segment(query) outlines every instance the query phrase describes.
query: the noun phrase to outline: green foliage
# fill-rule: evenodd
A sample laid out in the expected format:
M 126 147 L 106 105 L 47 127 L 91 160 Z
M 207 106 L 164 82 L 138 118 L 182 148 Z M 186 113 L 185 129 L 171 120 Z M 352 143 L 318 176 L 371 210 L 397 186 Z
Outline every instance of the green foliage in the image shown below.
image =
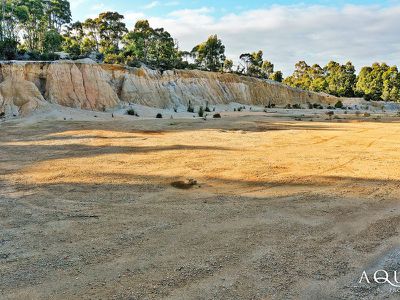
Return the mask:
M 287 77 L 284 82 L 288 85 L 317 92 L 325 92 L 337 96 L 350 97 L 354 96 L 354 88 L 356 80 L 355 69 L 353 65 L 349 62 L 344 65 L 341 65 L 333 61 L 330 62 L 323 68 L 316 64 L 310 67 L 306 62 L 300 61 L 295 66 L 295 70 L 292 76 Z
M 111 64 L 123 64 L 125 61 L 125 57 L 121 54 L 109 53 L 104 56 L 104 63 Z
M 203 117 L 204 115 L 204 111 L 203 106 L 200 106 L 199 111 L 198 113 L 199 117 Z
M 218 39 L 217 35 L 212 35 L 204 42 L 198 45 L 193 48 L 192 53 L 198 66 L 206 70 L 213 71 L 218 71 L 222 70 L 224 61 L 226 60 L 225 53 L 225 47 L 220 39 Z
M 16 40 L 10 39 L 5 39 L 0 41 L 0 55 L 2 59 L 9 60 L 15 59 L 17 54 L 17 49 L 18 43 Z
M 233 65 L 233 61 L 228 59 L 227 58 L 224 62 L 224 68 L 223 66 L 224 71 L 229 73 L 232 72 Z
M 135 25 L 134 30 L 126 34 L 123 39 L 124 47 L 123 51 L 124 55 L 133 58 L 131 60 L 140 61 L 154 67 L 159 68 L 164 70 L 174 68 L 180 66 L 182 63 L 182 53 L 178 51 L 177 45 L 169 33 L 162 28 L 153 29 L 147 20 L 139 20 Z
M 335 105 L 335 108 L 342 109 L 344 106 L 342 102 L 342 101 L 339 100 Z
M 283 80 L 283 73 L 281 71 L 277 71 L 273 73 L 272 73 L 269 78 L 270 79 L 278 82 L 282 82 Z
M 187 111 L 191 113 L 194 113 L 194 107 L 192 105 L 191 101 L 189 100 L 188 108 Z
M 163 117 L 161 113 L 158 113 L 156 116 L 157 119 L 162 119 Z
M 283 80 L 283 75 L 281 71 L 274 72 L 274 65 L 269 61 L 263 59 L 263 53 L 260 49 L 260 51 L 251 53 L 245 53 L 240 56 L 242 67 L 241 73 L 251 76 L 266 79 L 271 79 L 280 82 Z
M 138 116 L 137 112 L 133 109 L 132 108 L 127 110 L 127 114 L 133 116 Z
M 45 53 L 53 53 L 60 50 L 63 42 L 63 38 L 60 33 L 59 33 L 55 30 L 50 30 L 45 33 L 44 38 L 43 45 L 43 49 Z

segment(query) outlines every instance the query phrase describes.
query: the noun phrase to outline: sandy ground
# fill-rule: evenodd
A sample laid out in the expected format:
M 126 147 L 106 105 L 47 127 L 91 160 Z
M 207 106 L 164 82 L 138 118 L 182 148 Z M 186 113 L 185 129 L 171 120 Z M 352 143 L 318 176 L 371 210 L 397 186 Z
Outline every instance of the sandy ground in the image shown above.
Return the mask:
M 7 122 L 0 125 L 0 299 L 340 299 L 398 299 L 400 293 L 386 285 L 358 285 L 363 269 L 372 272 L 378 268 L 400 269 L 400 154 L 400 118 L 354 118 L 327 121 L 325 116 L 297 119 L 262 113 L 229 115 L 217 120 L 125 120 L 71 121 Z M 188 189 L 179 189 L 179 181 L 194 179 L 198 183 Z

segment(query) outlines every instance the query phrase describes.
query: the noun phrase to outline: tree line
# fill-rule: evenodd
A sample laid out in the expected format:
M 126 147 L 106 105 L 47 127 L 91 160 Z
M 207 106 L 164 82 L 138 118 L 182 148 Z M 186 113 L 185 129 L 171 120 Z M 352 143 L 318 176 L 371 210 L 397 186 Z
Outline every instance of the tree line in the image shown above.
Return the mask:
M 304 61 L 297 62 L 293 74 L 284 79 L 281 71 L 275 71 L 273 63 L 263 58 L 263 51 L 258 51 L 240 54 L 236 68 L 231 60 L 226 58 L 224 45 L 217 35 L 212 35 L 205 41 L 197 45 L 190 51 L 182 51 L 177 41 L 164 28 L 152 28 L 147 20 L 138 20 L 133 29 L 129 31 L 124 21 L 124 16 L 116 12 L 103 12 L 98 17 L 72 23 L 70 4 L 68 0 L 1 0 L 0 45 L 0 55 L 2 59 L 10 59 L 53 60 L 58 58 L 56 52 L 67 52 L 73 59 L 94 56 L 105 63 L 138 66 L 142 64 L 162 70 L 173 69 L 198 69 L 210 71 L 231 72 L 243 75 L 283 82 L 288 85 L 311 91 L 328 93 L 340 97 L 363 97 L 368 100 L 400 101 L 400 76 L 396 66 L 391 67 L 384 63 L 375 63 L 370 67 L 363 67 L 357 77 L 355 68 L 351 62 L 342 65 L 333 61 L 322 67 L 317 64 L 310 66 Z
M 397 66 L 389 66 L 385 63 L 375 63 L 371 66 L 363 67 L 358 75 L 356 75 L 356 69 L 350 61 L 343 65 L 336 62 L 332 61 L 322 68 L 317 64 L 310 66 L 305 61 L 300 61 L 295 65 L 295 69 L 292 75 L 284 79 L 285 84 L 307 90 L 318 92 L 322 92 L 341 97 L 363 97 L 367 100 L 384 101 L 400 101 L 400 75 Z

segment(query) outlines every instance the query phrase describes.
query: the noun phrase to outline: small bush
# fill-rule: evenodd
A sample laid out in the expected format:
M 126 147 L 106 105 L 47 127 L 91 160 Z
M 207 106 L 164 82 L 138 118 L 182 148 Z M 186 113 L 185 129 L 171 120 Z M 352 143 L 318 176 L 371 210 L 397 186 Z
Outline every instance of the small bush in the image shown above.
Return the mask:
M 329 111 L 325 113 L 327 114 L 325 115 L 328 115 L 330 119 L 331 119 L 334 114 L 334 112 L 333 111 Z
M 321 104 L 315 103 L 313 104 L 313 108 L 318 109 L 323 109 L 323 106 Z
M 187 111 L 191 113 L 194 113 L 194 107 L 193 107 L 191 102 L 189 99 L 188 107 Z
M 205 112 L 211 112 L 211 110 L 210 110 L 208 101 L 207 100 L 206 105 Z
M 313 109 L 314 108 L 312 104 L 309 102 L 307 102 L 308 109 Z
M 199 117 L 203 117 L 204 115 L 204 111 L 203 106 L 200 106 L 199 111 L 198 113 Z
M 360 111 L 356 111 L 355 114 L 356 116 L 360 116 L 361 114 L 361 112 Z
M 213 115 L 213 118 L 221 118 L 221 115 L 218 113 L 217 113 Z
M 287 104 L 285 107 L 285 109 L 292 109 L 292 105 L 291 104 Z
M 138 116 L 134 109 L 129 109 L 128 111 L 127 109 L 127 114 L 133 116 Z
M 369 113 L 364 113 L 364 117 L 370 117 L 372 115 Z
M 162 119 L 163 117 L 161 113 L 158 113 L 156 116 L 157 119 Z
M 335 105 L 335 109 L 336 108 L 340 109 L 344 107 L 343 103 L 341 103 L 343 102 L 339 100 Z
M 330 105 L 326 108 L 332 110 L 336 108 Z
M 1 112 L 0 114 L 0 118 L 4 118 L 5 116 L 5 112 Z
M 299 104 L 294 104 L 293 107 L 293 109 L 302 109 L 301 105 Z

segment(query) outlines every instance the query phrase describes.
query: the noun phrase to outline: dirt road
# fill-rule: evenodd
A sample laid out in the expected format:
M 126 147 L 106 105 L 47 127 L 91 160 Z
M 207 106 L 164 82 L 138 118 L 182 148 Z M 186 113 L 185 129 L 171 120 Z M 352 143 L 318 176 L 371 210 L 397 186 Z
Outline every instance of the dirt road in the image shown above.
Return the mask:
M 32 125 L 2 123 L 0 130 L 0 299 L 333 299 L 374 299 L 386 297 L 397 299 L 400 293 L 387 286 L 357 284 L 363 271 L 381 267 L 400 268 L 400 123 L 393 121 L 367 122 L 345 121 L 304 122 L 261 116 L 244 116 L 213 120 L 156 120 L 128 122 L 42 122 Z M 193 179 L 198 183 L 184 190 L 171 183 Z

